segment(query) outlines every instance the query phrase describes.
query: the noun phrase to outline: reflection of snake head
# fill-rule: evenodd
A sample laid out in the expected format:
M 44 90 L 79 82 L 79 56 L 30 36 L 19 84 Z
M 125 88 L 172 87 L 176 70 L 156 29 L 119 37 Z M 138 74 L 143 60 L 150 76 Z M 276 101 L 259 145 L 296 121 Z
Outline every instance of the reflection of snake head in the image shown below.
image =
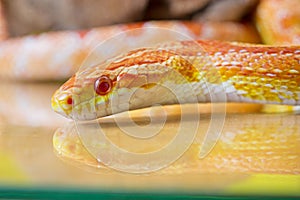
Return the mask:
M 174 54 L 168 51 L 156 51 L 149 49 L 141 49 L 130 52 L 124 56 L 118 58 L 108 64 L 105 63 L 106 68 L 101 64 L 94 67 L 87 68 L 80 71 L 66 82 L 52 97 L 52 106 L 55 111 L 69 118 L 85 120 L 101 117 L 128 110 L 151 106 L 156 103 L 175 103 L 172 96 L 167 94 L 163 88 L 157 85 L 170 74 L 166 63 L 170 61 L 170 57 L 174 61 Z

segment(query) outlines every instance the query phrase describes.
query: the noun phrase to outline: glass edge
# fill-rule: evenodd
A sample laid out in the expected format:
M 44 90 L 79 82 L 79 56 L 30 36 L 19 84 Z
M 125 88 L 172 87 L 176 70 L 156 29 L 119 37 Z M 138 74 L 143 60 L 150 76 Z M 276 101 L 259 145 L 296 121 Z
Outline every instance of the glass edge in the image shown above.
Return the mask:
M 203 199 L 226 200 L 230 199 L 243 200 L 269 199 L 273 199 L 277 200 L 282 199 L 299 199 L 299 196 L 284 196 L 256 195 L 250 196 L 228 195 L 215 194 L 197 193 L 186 193 L 182 192 L 178 193 L 171 192 L 153 191 L 148 192 L 144 191 L 127 191 L 117 190 L 113 191 L 98 189 L 89 189 L 67 188 L 40 188 L 22 187 L 14 188 L 10 188 L 0 187 L 0 199 L 65 199 L 82 199 L 86 198 L 91 199 L 141 199 L 145 200 L 150 199 L 165 199 L 169 200 L 174 199 Z

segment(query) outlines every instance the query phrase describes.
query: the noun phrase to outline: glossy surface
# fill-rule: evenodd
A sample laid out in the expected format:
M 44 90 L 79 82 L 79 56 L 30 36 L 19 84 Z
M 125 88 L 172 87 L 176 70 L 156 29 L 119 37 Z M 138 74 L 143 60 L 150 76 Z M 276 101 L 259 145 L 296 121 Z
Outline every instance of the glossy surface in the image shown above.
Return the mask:
M 36 117 L 34 126 L 26 121 L 15 121 L 13 116 L 23 114 L 23 118 L 35 115 L 34 111 L 17 113 L 17 110 L 11 110 L 11 115 L 2 116 L 0 131 L 0 186 L 1 194 L 14 195 L 19 198 L 23 195 L 41 195 L 74 194 L 90 196 L 97 194 L 108 197 L 122 195 L 126 197 L 140 193 L 163 198 L 175 198 L 183 195 L 189 197 L 196 196 L 200 198 L 204 195 L 244 195 L 253 197 L 258 195 L 285 196 L 299 196 L 300 174 L 300 147 L 300 115 L 290 113 L 292 107 L 265 107 L 267 112 L 276 112 L 286 108 L 284 113 L 274 114 L 259 113 L 263 107 L 259 105 L 228 104 L 226 119 L 222 133 L 222 142 L 218 143 L 210 154 L 206 158 L 198 160 L 198 144 L 193 145 L 185 155 L 173 165 L 163 170 L 148 174 L 136 175 L 118 172 L 108 169 L 97 163 L 91 155 L 83 151 L 78 142 L 78 137 L 71 131 L 58 135 L 67 123 L 60 116 L 51 112 L 47 114 L 51 126 L 44 126 L 45 118 Z M 165 125 L 162 135 L 158 135 L 158 139 L 162 139 L 160 145 L 155 139 L 148 146 L 148 150 L 154 149 L 165 142 L 168 142 L 176 128 L 175 124 L 181 110 L 177 107 L 166 107 L 166 112 L 169 120 Z M 138 143 L 134 146 L 126 143 L 126 136 L 122 135 L 118 136 L 119 130 L 113 123 L 111 118 L 106 118 L 101 122 L 105 129 L 110 130 L 112 140 L 123 147 L 138 151 L 145 143 Z M 49 97 L 57 85 L 45 85 L 31 87 L 37 96 L 30 96 L 36 100 L 33 105 L 27 104 L 27 107 L 41 105 L 44 99 L 40 97 Z M 201 105 L 200 133 L 205 131 L 210 121 L 209 114 L 211 108 L 207 105 Z M 141 110 L 130 113 L 134 120 L 141 125 L 149 123 L 146 110 Z M 21 85 L 5 85 L 13 91 L 19 91 L 24 90 L 25 84 Z M 57 142 L 64 143 L 57 152 Z M 41 106 L 37 111 L 43 108 L 51 110 L 48 104 L 49 108 Z M 29 99 L 23 94 L 23 99 Z M 161 114 L 153 112 L 154 116 Z M 119 117 L 122 122 L 122 116 Z M 33 93 L 27 92 L 28 95 Z

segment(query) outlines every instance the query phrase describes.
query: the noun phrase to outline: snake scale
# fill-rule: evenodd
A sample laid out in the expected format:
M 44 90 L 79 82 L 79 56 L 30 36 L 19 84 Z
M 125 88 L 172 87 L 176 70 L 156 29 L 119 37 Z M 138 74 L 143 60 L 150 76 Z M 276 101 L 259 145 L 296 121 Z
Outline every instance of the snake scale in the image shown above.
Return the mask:
M 218 102 L 226 101 L 231 102 L 244 102 L 268 104 L 300 105 L 300 46 L 269 46 L 199 40 L 200 41 L 186 41 L 166 43 L 154 48 L 141 48 L 101 64 L 81 70 L 63 85 L 54 95 L 52 99 L 52 106 L 55 111 L 67 117 L 84 120 L 93 119 L 129 110 L 146 107 L 156 104 L 163 105 L 181 103 L 209 102 L 213 101 Z M 174 91 L 177 95 L 171 94 L 168 90 Z M 219 95 L 223 92 L 225 99 Z

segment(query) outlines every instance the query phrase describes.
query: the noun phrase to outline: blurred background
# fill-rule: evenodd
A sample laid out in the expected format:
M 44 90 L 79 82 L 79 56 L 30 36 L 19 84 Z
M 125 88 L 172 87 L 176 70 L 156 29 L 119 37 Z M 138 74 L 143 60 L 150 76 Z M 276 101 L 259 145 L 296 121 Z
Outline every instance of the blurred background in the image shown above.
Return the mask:
M 3 8 L 10 36 L 18 36 L 54 30 L 64 30 L 85 29 L 93 27 L 122 23 L 134 22 L 138 21 L 179 19 L 184 20 L 192 20 L 196 22 L 211 21 L 232 21 L 236 22 L 247 21 L 252 21 L 251 16 L 259 0 L 122 0 L 112 0 L 108 1 L 102 0 L 62 0 L 58 1 L 48 0 L 3 0 Z

